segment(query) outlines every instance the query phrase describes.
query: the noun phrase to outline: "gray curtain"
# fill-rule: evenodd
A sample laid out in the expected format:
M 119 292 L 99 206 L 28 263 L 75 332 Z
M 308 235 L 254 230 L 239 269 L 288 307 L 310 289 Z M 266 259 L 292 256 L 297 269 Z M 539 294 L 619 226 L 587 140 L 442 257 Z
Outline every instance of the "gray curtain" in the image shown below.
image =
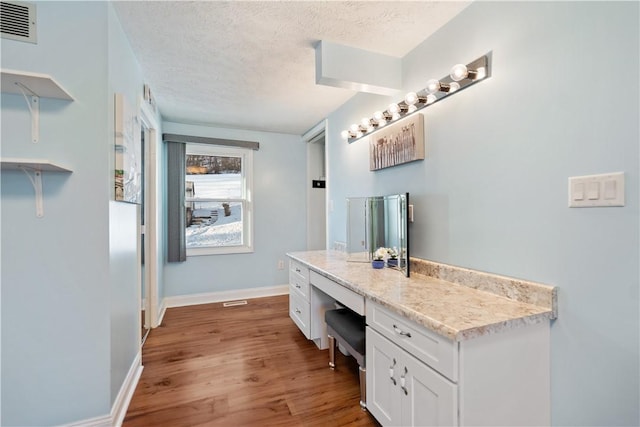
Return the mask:
M 168 226 L 167 235 L 167 244 L 168 250 L 167 257 L 167 261 L 171 263 L 176 262 L 182 262 L 186 261 L 185 222 L 185 206 L 186 144 L 177 142 L 167 143 L 167 222 Z

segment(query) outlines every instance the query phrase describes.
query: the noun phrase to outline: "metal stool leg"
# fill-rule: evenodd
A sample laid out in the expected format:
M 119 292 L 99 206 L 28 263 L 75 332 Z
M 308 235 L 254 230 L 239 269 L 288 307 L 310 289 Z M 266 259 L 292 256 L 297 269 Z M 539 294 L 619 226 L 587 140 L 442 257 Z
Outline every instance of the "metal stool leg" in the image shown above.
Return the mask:
M 366 410 L 366 368 L 361 366 L 359 366 L 359 371 L 360 393 L 360 405 L 362 409 L 362 410 Z
M 335 369 L 335 353 L 336 341 L 334 337 L 330 335 L 328 335 L 329 347 L 329 365 L 331 369 Z

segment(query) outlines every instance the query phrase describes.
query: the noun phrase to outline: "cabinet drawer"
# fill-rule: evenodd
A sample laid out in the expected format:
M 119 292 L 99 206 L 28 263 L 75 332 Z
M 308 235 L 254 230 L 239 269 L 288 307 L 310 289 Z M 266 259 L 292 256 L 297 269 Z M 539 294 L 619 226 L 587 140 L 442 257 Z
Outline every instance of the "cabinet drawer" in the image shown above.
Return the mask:
M 297 261 L 290 259 L 289 265 L 290 271 L 290 279 L 294 275 L 299 276 L 301 281 L 308 283 L 309 281 L 309 268 Z
M 414 356 L 454 382 L 458 382 L 458 344 L 429 330 L 418 324 L 372 301 L 368 301 L 366 307 L 366 320 L 368 325 Z
M 309 301 L 309 284 L 308 279 L 305 280 L 303 276 L 292 270 L 290 270 L 289 278 L 289 282 L 291 290 L 291 292 L 297 293 L 303 298 L 307 301 Z
M 297 292 L 297 291 L 290 286 L 289 301 L 289 313 L 291 318 L 307 338 L 310 339 L 310 307 L 309 302 L 302 298 Z
M 312 285 L 333 298 L 348 308 L 361 315 L 365 315 L 365 301 L 363 296 L 325 277 L 320 275 L 314 271 L 310 272 L 309 280 Z

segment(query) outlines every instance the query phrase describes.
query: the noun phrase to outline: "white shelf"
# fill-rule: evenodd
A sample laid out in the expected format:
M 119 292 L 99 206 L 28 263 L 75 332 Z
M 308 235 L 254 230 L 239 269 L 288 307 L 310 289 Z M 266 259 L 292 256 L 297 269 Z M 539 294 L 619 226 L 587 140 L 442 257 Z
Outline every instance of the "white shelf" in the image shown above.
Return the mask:
M 51 172 L 73 173 L 70 169 L 53 163 L 47 160 L 37 159 L 3 158 L 0 161 L 2 171 L 20 171 L 24 172 L 32 183 L 35 193 L 36 216 L 41 219 L 44 215 L 42 179 L 42 174 L 44 171 Z
M 28 108 L 31 115 L 31 122 L 32 142 L 37 143 L 40 137 L 39 130 L 39 124 L 40 110 L 39 106 L 41 97 L 61 100 L 74 101 L 73 97 L 49 75 L 11 70 L 1 69 L 1 89 L 2 93 L 21 94 L 24 96 Z
M 1 158 L 0 161 L 2 170 L 21 170 L 28 169 L 34 171 L 64 172 L 72 173 L 72 170 L 62 166 L 53 163 L 45 159 L 32 159 L 10 158 Z
M 22 88 L 27 88 L 31 95 L 41 97 L 74 101 L 74 98 L 59 84 L 50 76 L 45 74 L 34 73 L 3 69 L 1 71 L 1 92 L 7 93 L 23 94 Z

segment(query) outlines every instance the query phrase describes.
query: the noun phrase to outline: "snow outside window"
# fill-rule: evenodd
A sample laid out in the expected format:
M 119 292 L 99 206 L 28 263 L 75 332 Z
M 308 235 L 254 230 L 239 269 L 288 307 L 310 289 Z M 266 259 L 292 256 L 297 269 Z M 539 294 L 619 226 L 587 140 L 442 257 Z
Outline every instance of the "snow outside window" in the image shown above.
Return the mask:
M 185 207 L 186 228 L 185 232 L 187 256 L 252 252 L 252 203 L 251 199 L 252 189 L 252 160 L 253 150 L 200 144 L 186 144 Z

